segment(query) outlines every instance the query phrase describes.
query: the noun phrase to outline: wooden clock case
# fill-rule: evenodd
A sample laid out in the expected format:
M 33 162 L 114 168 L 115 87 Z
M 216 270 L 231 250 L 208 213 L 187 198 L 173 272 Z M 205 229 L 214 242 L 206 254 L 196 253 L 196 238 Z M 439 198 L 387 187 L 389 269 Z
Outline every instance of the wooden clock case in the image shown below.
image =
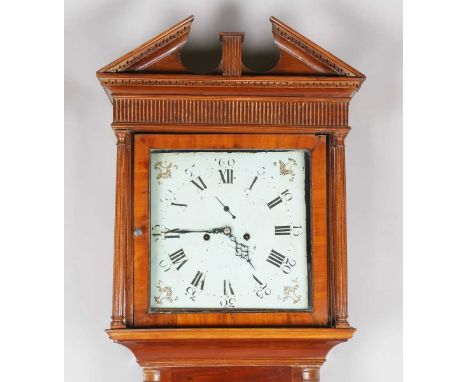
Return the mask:
M 98 71 L 97 75 L 113 104 L 113 126 L 117 139 L 117 161 L 114 276 L 111 329 L 107 330 L 110 338 L 130 349 L 144 370 L 144 381 L 181 381 L 204 382 L 220 380 L 239 381 L 319 381 L 319 370 L 331 348 L 351 338 L 355 330 L 348 324 L 345 192 L 345 138 L 348 132 L 348 108 L 350 100 L 365 79 L 364 75 L 275 18 L 271 18 L 273 38 L 280 54 L 276 67 L 265 73 L 254 73 L 242 64 L 243 33 L 221 33 L 222 57 L 220 65 L 212 74 L 200 75 L 190 73 L 181 62 L 181 50 L 187 42 L 193 17 L 189 17 Z M 238 313 L 232 312 L 196 313 L 183 312 L 154 314 L 149 311 L 148 287 L 149 277 L 148 164 L 149 148 L 173 148 L 207 149 L 258 148 L 306 148 L 312 151 L 311 195 L 313 308 L 311 312 Z

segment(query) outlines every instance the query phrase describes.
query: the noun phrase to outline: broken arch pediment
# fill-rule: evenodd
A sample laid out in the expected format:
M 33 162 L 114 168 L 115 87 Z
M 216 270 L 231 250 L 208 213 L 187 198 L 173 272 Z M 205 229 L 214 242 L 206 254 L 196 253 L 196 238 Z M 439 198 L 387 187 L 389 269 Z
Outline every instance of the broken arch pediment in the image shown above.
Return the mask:
M 275 66 L 263 75 L 289 75 L 360 78 L 365 79 L 364 75 L 332 54 L 308 39 L 275 17 L 271 17 L 273 40 L 279 51 L 279 59 Z M 194 17 L 190 16 L 102 68 L 97 73 L 115 73 L 192 74 L 190 70 L 184 66 L 181 56 L 183 48 L 187 42 Z M 242 58 L 242 43 L 244 39 L 244 33 L 238 33 L 222 32 L 220 36 L 222 47 L 222 56 L 220 64 L 211 74 L 220 74 L 231 76 L 251 75 L 257 74 L 244 65 Z

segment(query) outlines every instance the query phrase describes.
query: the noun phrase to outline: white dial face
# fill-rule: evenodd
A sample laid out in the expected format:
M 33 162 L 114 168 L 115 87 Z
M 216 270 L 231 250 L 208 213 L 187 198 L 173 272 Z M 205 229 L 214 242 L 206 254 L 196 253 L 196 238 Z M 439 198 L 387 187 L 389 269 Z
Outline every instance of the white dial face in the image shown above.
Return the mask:
M 150 306 L 152 310 L 173 309 L 302 310 L 310 308 L 308 213 L 309 187 L 308 180 L 309 152 L 302 150 L 270 151 L 152 151 L 150 164 L 151 218 L 151 283 Z

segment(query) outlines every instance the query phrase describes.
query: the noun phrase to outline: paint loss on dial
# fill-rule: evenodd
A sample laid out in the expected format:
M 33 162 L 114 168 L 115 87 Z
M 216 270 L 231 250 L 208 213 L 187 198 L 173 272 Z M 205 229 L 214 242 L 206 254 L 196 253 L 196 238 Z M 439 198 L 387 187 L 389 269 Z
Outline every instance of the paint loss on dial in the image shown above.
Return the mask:
M 164 151 L 152 150 L 150 164 L 150 254 L 151 258 L 150 291 L 150 308 L 154 311 L 170 309 L 187 310 L 304 310 L 311 308 L 310 273 L 311 255 L 310 251 L 309 194 L 310 152 L 303 150 L 240 151 Z

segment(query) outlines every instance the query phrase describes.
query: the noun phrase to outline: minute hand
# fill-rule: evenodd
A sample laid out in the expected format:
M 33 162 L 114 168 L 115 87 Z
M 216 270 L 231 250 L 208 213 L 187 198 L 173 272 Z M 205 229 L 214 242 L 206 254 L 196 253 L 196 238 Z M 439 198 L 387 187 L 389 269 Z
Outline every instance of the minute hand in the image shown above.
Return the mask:
M 229 237 L 231 241 L 235 244 L 235 254 L 245 260 L 255 269 L 254 265 L 253 265 L 249 255 L 249 246 L 245 244 L 238 242 L 235 236 L 229 233 Z
M 196 230 L 182 229 L 178 229 L 167 231 L 181 234 L 194 233 L 222 233 L 224 228 L 225 227 L 218 227 L 220 228 L 216 228 L 205 230 Z

